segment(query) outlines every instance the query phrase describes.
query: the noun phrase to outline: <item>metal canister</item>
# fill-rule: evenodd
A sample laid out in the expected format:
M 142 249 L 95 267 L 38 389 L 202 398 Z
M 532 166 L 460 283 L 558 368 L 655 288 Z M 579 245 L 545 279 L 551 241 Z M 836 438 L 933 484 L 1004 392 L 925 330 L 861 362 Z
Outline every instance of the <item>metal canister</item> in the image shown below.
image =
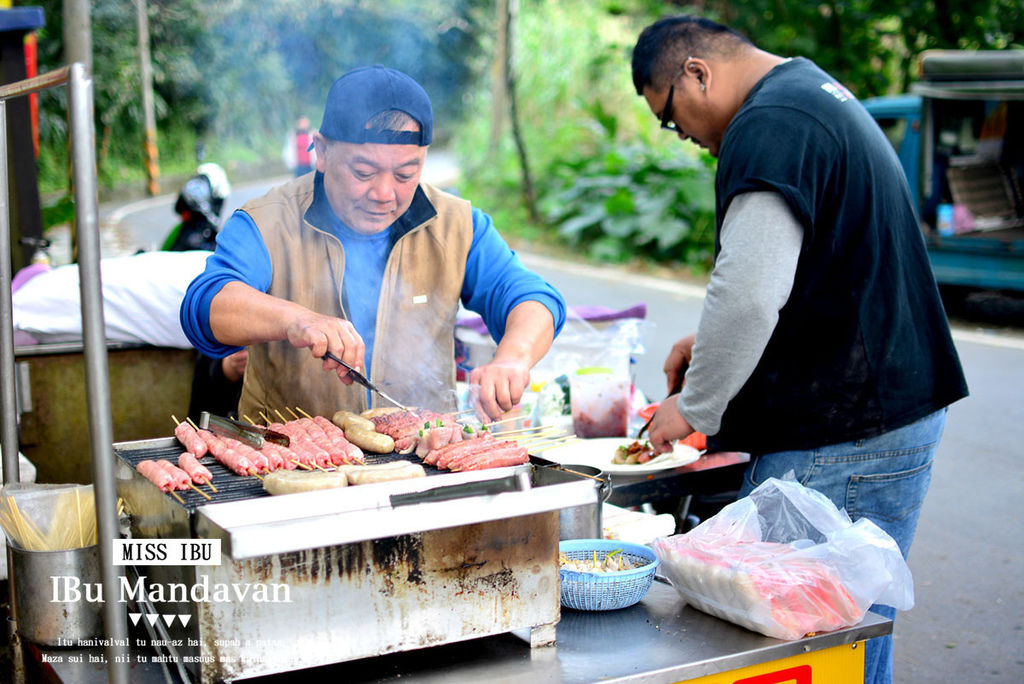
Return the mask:
M 17 614 L 17 630 L 21 637 L 41 645 L 60 646 L 74 646 L 83 640 L 96 638 L 102 635 L 102 602 L 86 600 L 86 585 L 96 592 L 101 580 L 99 546 L 57 551 L 28 551 L 10 544 L 8 553 L 12 553 Z
M 577 477 L 582 476 L 592 479 L 598 495 L 596 504 L 567 508 L 560 511 L 560 540 L 588 538 L 603 538 L 602 504 L 610 497 L 612 489 L 609 475 L 597 467 L 585 465 L 565 464 L 557 467 L 562 471 Z

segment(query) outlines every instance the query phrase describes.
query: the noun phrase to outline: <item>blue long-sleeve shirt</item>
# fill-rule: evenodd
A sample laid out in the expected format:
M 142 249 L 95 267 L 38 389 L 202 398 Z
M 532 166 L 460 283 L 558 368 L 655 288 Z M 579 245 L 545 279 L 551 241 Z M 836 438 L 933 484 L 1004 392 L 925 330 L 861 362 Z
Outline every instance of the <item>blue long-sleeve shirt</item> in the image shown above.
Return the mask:
M 481 315 L 496 341 L 501 341 L 509 312 L 521 302 L 533 300 L 543 304 L 552 314 L 556 336 L 563 327 L 566 315 L 566 305 L 560 293 L 538 275 L 526 269 L 495 228 L 490 217 L 478 209 L 472 208 L 473 236 L 467 260 L 461 298 L 464 307 Z M 258 229 L 248 214 L 237 210 L 227 221 L 217 238 L 217 250 L 208 258 L 205 270 L 190 285 L 182 302 L 180 319 L 185 334 L 200 352 L 217 359 L 241 349 L 220 343 L 212 333 L 209 316 L 211 301 L 227 282 L 240 281 L 262 292 L 267 292 L 271 284 L 272 268 L 269 255 Z M 393 242 L 392 229 L 368 236 L 352 231 L 331 212 L 331 229 L 341 241 L 345 251 L 345 291 L 351 291 L 351 283 L 359 283 L 360 296 L 346 296 L 346 313 L 366 345 L 365 360 L 367 367 L 371 359 L 376 325 L 376 314 L 383 273 Z

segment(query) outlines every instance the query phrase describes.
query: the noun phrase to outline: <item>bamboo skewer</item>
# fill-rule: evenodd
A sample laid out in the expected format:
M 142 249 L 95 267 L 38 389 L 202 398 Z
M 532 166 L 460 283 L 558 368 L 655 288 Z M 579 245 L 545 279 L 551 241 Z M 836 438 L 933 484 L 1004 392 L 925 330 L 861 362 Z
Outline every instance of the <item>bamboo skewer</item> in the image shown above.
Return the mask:
M 275 409 L 274 411 L 279 417 L 282 423 L 287 423 L 288 421 L 286 417 L 281 414 L 281 412 Z M 313 470 L 314 468 L 305 465 L 300 462 L 296 461 L 297 465 L 307 470 Z M 260 412 L 261 416 L 267 421 L 268 427 L 272 421 L 262 412 Z M 316 466 L 318 468 L 320 467 Z
M 527 444 L 537 443 L 568 437 L 575 437 L 575 435 L 570 435 L 562 433 L 564 434 L 543 434 L 526 436 L 516 443 L 520 446 Z
M 194 484 L 190 483 L 190 488 L 194 490 L 207 499 L 212 501 L 212 498 L 208 494 L 197 487 Z
M 191 418 L 187 418 L 188 423 L 198 432 L 200 429 L 194 422 Z
M 288 459 L 298 467 L 304 470 L 313 470 L 311 468 L 297 459 Z M 260 412 L 260 417 L 261 415 L 268 426 L 272 421 L 266 417 L 266 415 L 262 412 Z M 242 417 L 254 425 L 258 425 L 255 421 L 247 416 Z
M 300 407 L 297 406 L 296 408 L 303 416 L 307 418 L 311 419 L 314 418 Z
M 255 477 L 262 481 L 263 481 L 263 477 L 257 473 L 255 469 L 250 469 L 249 474 L 250 475 Z
M 560 465 L 556 466 L 561 471 L 582 477 L 591 479 L 596 480 L 600 482 L 606 482 L 605 478 L 595 476 L 573 470 Z
M 504 438 L 510 435 L 515 435 L 534 431 L 539 432 L 550 430 L 559 429 L 552 426 L 541 426 L 531 426 L 513 430 L 503 431 L 496 433 L 491 433 L 496 437 L 500 437 Z
M 170 491 L 169 494 L 173 497 L 180 503 L 184 506 L 185 502 L 175 491 Z
M 214 493 L 218 493 L 218 492 L 217 488 L 213 485 L 211 480 L 207 479 L 204 479 L 204 484 L 210 488 Z
M 574 434 L 552 441 L 551 443 L 543 445 L 539 447 L 532 447 L 531 451 L 543 451 L 548 449 L 561 447 L 579 440 L 579 438 Z
M 502 439 L 519 443 L 534 441 L 545 438 L 562 436 L 566 433 L 560 433 L 560 428 L 550 426 L 537 432 L 529 434 L 519 434 L 513 437 L 507 437 L 505 433 L 498 433 L 492 436 L 498 439 Z
M 297 420 L 301 417 L 293 410 L 289 407 L 286 407 L 286 409 L 293 417 L 293 419 Z

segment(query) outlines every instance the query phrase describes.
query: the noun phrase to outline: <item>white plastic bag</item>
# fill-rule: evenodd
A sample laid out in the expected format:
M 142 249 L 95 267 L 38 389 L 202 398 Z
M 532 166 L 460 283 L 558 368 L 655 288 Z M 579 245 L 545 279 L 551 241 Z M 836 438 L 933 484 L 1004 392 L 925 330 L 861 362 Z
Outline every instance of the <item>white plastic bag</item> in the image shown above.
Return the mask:
M 830 631 L 860 623 L 871 605 L 878 602 L 904 611 L 913 607 L 913 584 L 911 574 L 894 539 L 866 518 L 854 523 L 823 494 L 793 481 L 771 478 L 753 491 L 749 496 L 725 507 L 719 513 L 686 534 L 657 539 L 653 546 L 671 583 L 688 603 L 703 611 L 778 639 L 797 639 L 814 632 Z
M 101 259 L 101 272 L 105 336 L 108 341 L 151 344 L 155 346 L 188 349 L 193 347 L 182 330 L 178 312 L 188 285 L 202 271 L 211 251 L 161 251 Z M 12 297 L 14 327 L 42 343 L 76 342 L 82 339 L 79 270 L 77 264 L 68 264 L 37 275 L 22 286 Z

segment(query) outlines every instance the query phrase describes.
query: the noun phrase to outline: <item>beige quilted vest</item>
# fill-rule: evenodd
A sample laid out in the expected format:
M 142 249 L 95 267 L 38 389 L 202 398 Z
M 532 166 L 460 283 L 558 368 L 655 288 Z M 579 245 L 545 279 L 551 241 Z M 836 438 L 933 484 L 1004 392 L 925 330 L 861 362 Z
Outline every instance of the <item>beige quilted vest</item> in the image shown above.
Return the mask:
M 401 403 L 440 410 L 454 406 L 455 361 L 453 332 L 472 234 L 471 204 L 424 183 L 420 186 L 437 213 L 401 237 L 391 251 L 385 269 L 378 308 L 371 381 Z M 341 243 L 332 233 L 317 228 L 303 218 L 313 199 L 313 173 L 276 188 L 243 206 L 258 228 L 270 255 L 273 271 L 269 294 L 300 304 L 322 314 L 346 318 L 342 298 L 345 255 Z M 276 419 L 275 409 L 290 418 L 285 407 L 299 407 L 310 414 L 331 417 L 339 408 L 358 412 L 368 407 L 366 391 L 358 385 L 345 386 L 335 374 L 322 371 L 322 361 L 313 358 L 309 350 L 295 348 L 285 341 L 251 345 L 238 413 L 257 419 L 261 412 Z M 358 297 L 358 285 L 348 285 L 347 297 Z M 371 396 L 371 406 L 386 405 L 375 395 Z

